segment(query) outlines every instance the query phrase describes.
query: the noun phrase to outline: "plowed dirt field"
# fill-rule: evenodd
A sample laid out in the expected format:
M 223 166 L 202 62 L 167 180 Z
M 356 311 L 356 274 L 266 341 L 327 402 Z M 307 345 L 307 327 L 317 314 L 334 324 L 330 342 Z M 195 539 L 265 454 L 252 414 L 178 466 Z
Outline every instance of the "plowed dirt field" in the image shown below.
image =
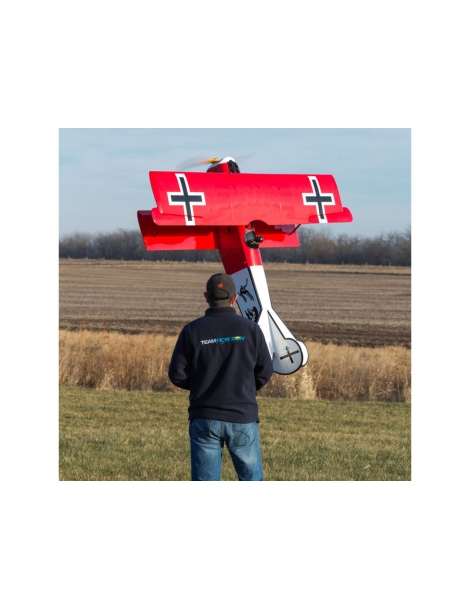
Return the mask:
M 298 339 L 356 346 L 402 345 L 411 348 L 411 268 L 276 264 L 272 263 L 265 266 L 273 307 Z M 60 259 L 59 263 L 60 329 L 109 330 L 136 333 L 144 331 L 173 334 L 178 334 L 183 325 L 195 318 L 203 315 L 207 306 L 203 297 L 207 277 L 224 269 L 217 263 L 152 262 L 71 260 Z

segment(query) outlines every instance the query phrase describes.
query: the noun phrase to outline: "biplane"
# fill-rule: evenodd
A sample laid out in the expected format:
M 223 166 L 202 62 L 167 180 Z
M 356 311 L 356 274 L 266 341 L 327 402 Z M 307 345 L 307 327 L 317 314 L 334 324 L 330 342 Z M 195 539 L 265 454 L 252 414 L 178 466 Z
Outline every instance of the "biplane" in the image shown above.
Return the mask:
M 273 309 L 262 261 L 261 250 L 265 248 L 296 247 L 300 246 L 297 231 L 301 225 L 346 222 L 352 222 L 352 215 L 348 208 L 343 207 L 335 180 L 332 175 L 309 174 L 242 174 L 234 158 L 227 157 L 220 159 L 215 158 L 205 161 L 210 164 L 206 172 L 191 172 L 149 171 L 150 181 L 156 205 L 151 211 L 138 211 L 138 220 L 146 250 L 201 250 L 218 249 L 226 273 L 233 277 L 239 294 L 237 302 L 241 315 L 259 324 L 263 332 L 273 360 L 273 368 L 276 373 L 285 375 L 294 373 L 308 362 L 308 352 L 304 343 L 296 339 Z

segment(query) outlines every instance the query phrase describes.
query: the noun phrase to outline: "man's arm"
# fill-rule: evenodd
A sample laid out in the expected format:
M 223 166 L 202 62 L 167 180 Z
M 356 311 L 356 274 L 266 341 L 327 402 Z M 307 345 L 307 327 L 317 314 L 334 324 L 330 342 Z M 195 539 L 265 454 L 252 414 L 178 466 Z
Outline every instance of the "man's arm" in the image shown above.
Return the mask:
M 187 352 L 187 347 L 186 343 L 185 330 L 183 329 L 179 336 L 175 346 L 169 367 L 168 374 L 170 381 L 176 386 L 182 389 L 189 390 L 190 388 L 190 373 Z
M 259 350 L 257 362 L 254 371 L 256 387 L 256 390 L 260 390 L 265 385 L 269 382 L 273 373 L 273 367 L 270 353 L 265 340 L 264 335 L 260 328 L 258 326 L 258 332 Z

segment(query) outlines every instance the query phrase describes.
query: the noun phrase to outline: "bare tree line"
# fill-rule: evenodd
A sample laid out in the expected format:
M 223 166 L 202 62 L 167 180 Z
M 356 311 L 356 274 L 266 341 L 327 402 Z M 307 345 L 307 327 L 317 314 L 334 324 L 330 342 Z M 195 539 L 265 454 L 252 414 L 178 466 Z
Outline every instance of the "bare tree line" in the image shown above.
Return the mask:
M 294 263 L 376 265 L 411 266 L 411 229 L 401 232 L 391 232 L 371 238 L 341 234 L 333 236 L 328 230 L 299 229 L 300 248 L 267 248 L 262 250 L 262 259 L 267 262 L 289 262 Z M 140 231 L 120 229 L 109 233 L 74 233 L 63 237 L 59 242 L 59 258 L 78 258 L 119 260 L 220 261 L 218 250 L 182 251 L 146 251 Z

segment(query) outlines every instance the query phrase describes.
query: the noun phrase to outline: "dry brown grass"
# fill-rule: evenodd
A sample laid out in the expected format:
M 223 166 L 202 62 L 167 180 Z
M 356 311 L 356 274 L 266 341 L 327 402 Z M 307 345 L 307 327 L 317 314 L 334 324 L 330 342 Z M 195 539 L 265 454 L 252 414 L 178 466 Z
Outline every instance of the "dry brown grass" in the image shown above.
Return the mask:
M 167 377 L 168 366 L 176 338 L 145 333 L 137 335 L 115 333 L 84 331 L 75 332 L 59 331 L 59 355 L 60 359 L 59 382 L 63 385 L 105 389 L 148 390 L 170 390 L 174 387 Z
M 292 398 L 363 401 L 409 402 L 411 398 L 411 351 L 401 346 L 390 346 L 379 348 L 359 348 L 307 342 L 310 358 L 306 366 L 293 375 L 286 376 L 274 375 L 270 383 L 260 392 L 260 396 Z M 83 330 L 74 332 L 62 330 L 59 334 L 60 359 L 59 380 L 62 385 L 104 389 L 149 390 L 183 392 L 173 386 L 166 376 L 176 337 L 146 333 L 138 334 L 124 334 L 104 331 L 98 332 Z
M 359 348 L 307 342 L 309 354 L 309 363 L 295 374 L 287 376 L 274 375 L 269 385 L 260 393 L 264 396 L 354 401 L 374 401 L 411 402 L 411 351 L 401 346 L 390 346 L 379 348 Z

